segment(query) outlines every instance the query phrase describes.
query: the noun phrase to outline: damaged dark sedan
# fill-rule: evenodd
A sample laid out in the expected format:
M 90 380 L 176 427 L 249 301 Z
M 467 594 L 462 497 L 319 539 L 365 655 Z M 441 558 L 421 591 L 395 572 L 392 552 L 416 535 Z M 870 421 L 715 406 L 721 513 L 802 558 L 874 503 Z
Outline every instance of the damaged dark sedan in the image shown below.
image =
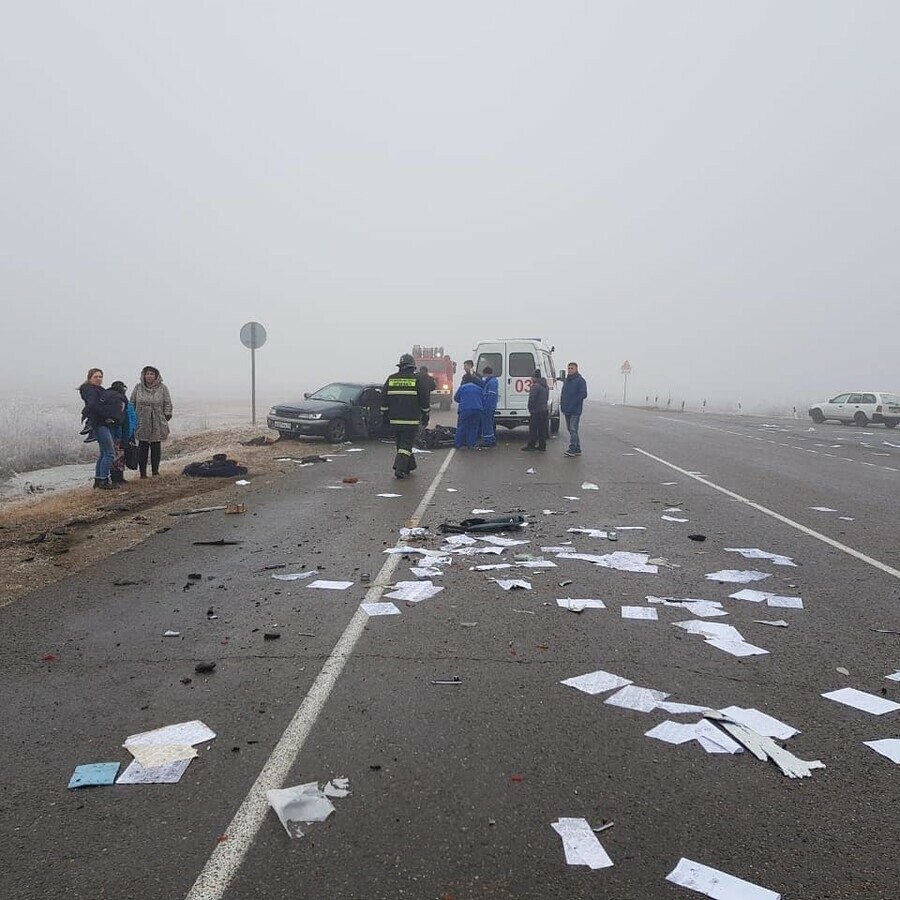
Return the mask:
M 354 439 L 363 439 L 379 435 L 383 432 L 381 411 L 382 389 L 381 384 L 336 382 L 326 385 L 313 393 L 307 393 L 304 400 L 292 403 L 278 404 L 271 408 L 267 417 L 267 427 L 276 431 L 284 438 L 323 437 L 334 444 Z

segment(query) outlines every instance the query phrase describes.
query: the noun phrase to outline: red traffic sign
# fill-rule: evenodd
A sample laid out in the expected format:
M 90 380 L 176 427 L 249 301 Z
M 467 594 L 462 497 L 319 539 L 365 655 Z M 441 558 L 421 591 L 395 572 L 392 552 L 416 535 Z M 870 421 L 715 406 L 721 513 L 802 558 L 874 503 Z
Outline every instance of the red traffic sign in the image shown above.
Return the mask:
M 621 374 L 628 374 L 632 371 L 632 367 L 629 361 L 626 359 L 621 366 Z

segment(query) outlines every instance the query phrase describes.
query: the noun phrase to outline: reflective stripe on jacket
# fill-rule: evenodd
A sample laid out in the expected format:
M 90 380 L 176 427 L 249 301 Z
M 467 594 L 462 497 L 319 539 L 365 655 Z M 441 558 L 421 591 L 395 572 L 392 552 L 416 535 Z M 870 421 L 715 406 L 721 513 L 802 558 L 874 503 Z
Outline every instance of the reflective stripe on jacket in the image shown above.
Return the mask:
M 407 368 L 387 378 L 383 390 L 382 413 L 387 415 L 392 426 L 406 425 L 419 426 L 423 416 L 429 414 L 430 404 L 430 395 L 429 376 L 423 376 L 412 368 Z

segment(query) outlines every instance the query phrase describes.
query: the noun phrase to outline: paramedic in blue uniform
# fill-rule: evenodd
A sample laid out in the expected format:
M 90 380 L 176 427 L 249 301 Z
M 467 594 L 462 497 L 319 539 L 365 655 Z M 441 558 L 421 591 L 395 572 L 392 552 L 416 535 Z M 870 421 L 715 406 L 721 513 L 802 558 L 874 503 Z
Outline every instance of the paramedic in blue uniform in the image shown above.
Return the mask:
M 483 378 L 483 408 L 481 422 L 482 447 L 496 447 L 496 437 L 494 427 L 494 416 L 498 405 L 499 383 L 497 378 L 493 373 L 492 366 L 485 366 L 482 372 Z

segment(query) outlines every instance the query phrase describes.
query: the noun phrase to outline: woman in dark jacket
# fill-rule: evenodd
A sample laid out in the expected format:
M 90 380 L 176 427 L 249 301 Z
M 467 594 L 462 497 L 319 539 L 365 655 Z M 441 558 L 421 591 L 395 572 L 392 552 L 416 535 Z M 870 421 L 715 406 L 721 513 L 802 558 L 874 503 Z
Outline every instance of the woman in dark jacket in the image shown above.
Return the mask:
M 98 444 L 99 454 L 95 470 L 94 488 L 109 489 L 113 487 L 110 481 L 110 469 L 115 457 L 114 443 L 110 425 L 115 424 L 113 420 L 107 417 L 106 411 L 102 403 L 102 399 L 105 392 L 102 386 L 103 372 L 100 368 L 90 368 L 84 383 L 80 386 L 79 391 L 84 403 L 83 417 L 95 436 Z

